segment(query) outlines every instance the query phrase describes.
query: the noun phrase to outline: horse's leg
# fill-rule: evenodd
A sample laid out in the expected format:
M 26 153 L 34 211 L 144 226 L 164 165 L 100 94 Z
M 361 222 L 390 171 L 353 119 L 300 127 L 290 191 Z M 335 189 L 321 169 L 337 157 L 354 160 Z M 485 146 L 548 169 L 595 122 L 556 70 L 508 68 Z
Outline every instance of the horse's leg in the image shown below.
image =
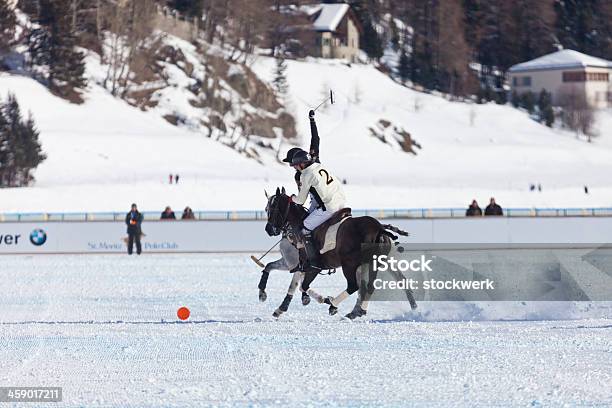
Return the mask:
M 376 276 L 376 272 L 372 268 L 368 268 L 368 280 L 364 279 L 363 272 L 364 274 L 364 266 L 356 268 L 354 275 L 357 282 L 360 282 L 358 297 L 356 302 L 352 311 L 345 316 L 346 317 L 352 320 L 367 314 L 367 309 L 373 288 L 373 282 Z
M 310 288 L 307 293 L 310 297 L 314 298 L 319 304 L 324 303 L 324 298 L 322 295 Z
M 301 291 L 307 293 L 308 293 L 309 289 L 310 289 L 310 285 L 318 275 L 318 272 L 305 272 L 304 275 L 301 285 Z
M 334 315 L 337 313 L 339 304 L 348 298 L 352 294 L 356 292 L 359 288 L 357 280 L 357 272 L 358 264 L 352 263 L 343 263 L 342 266 L 343 273 L 347 282 L 347 288 L 335 297 L 333 298 L 327 297 L 324 302 L 329 305 L 329 314 Z
M 301 295 L 302 305 L 307 306 L 310 302 L 311 301 L 309 293 L 313 290 L 309 288 L 308 292 L 301 291 Z M 301 271 L 294 274 L 299 275 L 299 282 L 300 290 L 302 290 L 301 286 L 303 282 L 305 276 L 304 272 Z
M 274 311 L 273 316 L 278 317 L 288 310 L 289 304 L 290 304 L 296 289 L 301 281 L 301 277 L 299 273 L 294 273 L 286 295 L 283 301 L 279 307 Z
M 266 288 L 269 275 L 269 273 L 265 268 L 262 272 L 260 280 L 258 285 L 259 291 L 259 301 L 264 303 L 267 299 L 267 294 L 265 290 Z
M 301 285 L 300 284 L 300 288 L 302 291 L 302 304 L 305 306 L 309 304 L 311 299 L 309 298 L 313 297 L 318 303 L 323 303 L 324 299 L 323 296 L 318 293 L 311 288 L 310 287 L 307 291 L 303 291 L 303 289 Z M 305 273 L 303 272 L 296 272 L 296 275 L 300 274 L 300 283 L 303 284 L 303 281 L 305 277 Z
M 404 290 L 409 303 L 412 310 L 413 310 L 417 309 L 417 305 L 416 300 L 415 300 L 413 291 L 408 287 Z M 394 276 L 397 281 L 399 281 L 405 279 L 405 276 L 400 272 L 395 270 L 391 270 L 391 272 Z
M 265 302 L 267 299 L 267 294 L 265 290 L 267 286 L 267 283 L 270 271 L 277 269 L 285 269 L 285 263 L 283 259 L 280 259 L 266 264 L 266 265 L 262 271 L 262 274 L 258 285 L 259 291 L 259 298 L 260 302 Z

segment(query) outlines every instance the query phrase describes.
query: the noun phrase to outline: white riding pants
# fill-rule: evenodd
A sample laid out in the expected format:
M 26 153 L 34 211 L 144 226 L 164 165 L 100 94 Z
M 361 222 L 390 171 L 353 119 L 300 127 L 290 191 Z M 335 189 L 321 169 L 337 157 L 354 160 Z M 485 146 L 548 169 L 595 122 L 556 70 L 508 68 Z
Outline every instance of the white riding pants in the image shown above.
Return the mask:
M 306 229 L 311 231 L 329 219 L 337 211 L 331 211 L 329 210 L 325 211 L 320 208 L 318 208 L 313 211 L 304 219 L 303 224 Z

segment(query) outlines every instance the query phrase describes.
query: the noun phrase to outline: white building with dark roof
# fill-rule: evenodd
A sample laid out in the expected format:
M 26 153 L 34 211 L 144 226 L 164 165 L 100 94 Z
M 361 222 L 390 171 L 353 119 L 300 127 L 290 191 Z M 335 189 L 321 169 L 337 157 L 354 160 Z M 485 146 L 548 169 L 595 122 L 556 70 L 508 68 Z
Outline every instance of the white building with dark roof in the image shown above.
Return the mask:
M 356 62 L 359 52 L 359 44 L 362 28 L 355 14 L 348 4 L 342 3 L 336 4 L 321 4 L 309 9 L 308 13 L 312 21 L 312 27 L 316 33 L 316 38 L 315 55 L 324 58 L 341 58 L 352 62 Z
M 591 56 L 572 50 L 561 50 L 529 61 L 512 66 L 508 72 L 511 89 L 519 94 L 530 92 L 537 94 L 543 89 L 552 94 L 554 104 L 560 104 L 564 98 L 569 96 L 578 97 L 584 97 L 591 106 L 598 108 L 604 108 L 612 106 L 612 62 Z

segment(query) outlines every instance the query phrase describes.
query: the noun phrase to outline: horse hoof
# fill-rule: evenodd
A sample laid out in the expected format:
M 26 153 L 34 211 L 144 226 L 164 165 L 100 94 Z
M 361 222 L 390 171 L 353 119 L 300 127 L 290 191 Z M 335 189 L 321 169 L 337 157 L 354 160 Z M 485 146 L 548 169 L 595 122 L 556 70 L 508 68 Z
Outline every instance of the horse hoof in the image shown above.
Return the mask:
M 276 318 L 278 318 L 285 312 L 279 309 L 276 309 L 273 313 L 273 317 Z
M 263 290 L 259 290 L 259 301 L 261 302 L 265 302 L 267 299 L 267 293 Z
M 332 304 L 332 300 L 334 299 L 330 296 L 323 298 L 323 303 L 324 303 L 331 306 Z
M 307 293 L 303 293 L 301 298 L 302 302 L 303 305 L 306 306 L 310 303 L 311 299 L 309 295 Z
M 345 316 L 345 317 L 351 319 L 349 320 L 353 320 L 356 318 L 364 316 L 367 314 L 367 311 L 362 309 L 363 308 L 356 308 Z
M 416 303 L 411 303 L 410 305 L 412 310 L 416 310 L 418 306 Z
M 336 315 L 338 311 L 338 308 L 332 305 L 330 305 L 329 310 L 329 315 L 332 316 Z

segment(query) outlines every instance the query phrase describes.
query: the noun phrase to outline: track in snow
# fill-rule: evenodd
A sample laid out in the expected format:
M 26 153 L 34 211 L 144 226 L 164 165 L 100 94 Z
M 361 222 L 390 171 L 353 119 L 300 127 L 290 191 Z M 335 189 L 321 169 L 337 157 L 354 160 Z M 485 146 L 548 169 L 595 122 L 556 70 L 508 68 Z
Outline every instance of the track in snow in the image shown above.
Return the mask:
M 501 305 L 425 304 L 413 315 L 405 304 L 371 303 L 368 319 L 353 322 L 327 315 L 325 306 L 313 304 L 303 308 L 297 296 L 286 315 L 277 321 L 270 316 L 283 297 L 291 276 L 285 272 L 273 272 L 270 277 L 268 303 L 257 302 L 258 269 L 243 255 L 139 256 L 0 256 L 0 385 L 64 387 L 64 406 L 128 406 L 285 405 L 400 406 L 587 405 L 612 405 L 609 385 L 612 381 L 612 322 L 608 304 L 540 305 L 540 310 L 526 311 L 524 305 Z M 325 295 L 338 293 L 344 285 L 341 273 L 328 277 L 319 277 L 312 286 Z M 178 323 L 175 313 L 183 305 L 191 308 L 191 320 Z M 353 297 L 340 307 L 346 314 L 355 302 Z M 579 320 L 525 320 L 545 317 Z M 472 322 L 446 321 L 472 318 L 485 321 Z M 491 318 L 520 318 L 516 321 L 485 320 Z

